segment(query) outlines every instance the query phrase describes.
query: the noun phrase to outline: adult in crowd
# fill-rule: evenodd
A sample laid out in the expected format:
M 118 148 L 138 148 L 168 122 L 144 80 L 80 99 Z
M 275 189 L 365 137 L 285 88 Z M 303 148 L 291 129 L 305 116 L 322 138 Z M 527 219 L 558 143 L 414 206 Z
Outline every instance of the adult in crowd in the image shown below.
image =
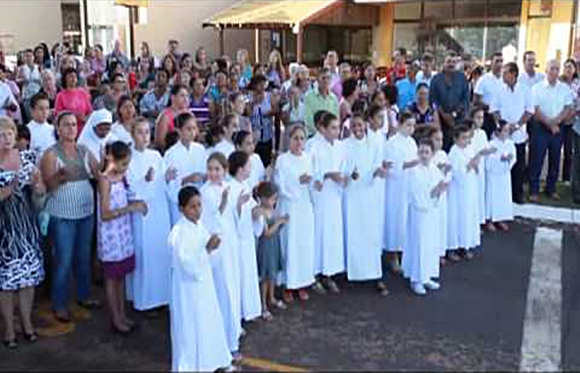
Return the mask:
M 166 150 L 166 135 L 175 131 L 175 125 L 174 120 L 178 115 L 188 111 L 190 103 L 189 97 L 189 93 L 186 87 L 181 85 L 174 85 L 171 89 L 170 94 L 171 105 L 160 113 L 155 126 L 155 144 L 158 150 L 162 151 L 162 152 Z
M 168 55 L 171 55 L 176 63 L 180 65 L 181 65 L 183 54 L 182 50 L 181 52 L 179 41 L 175 40 L 176 39 L 172 39 L 168 41 L 167 47 Z
M 207 53 L 203 47 L 197 49 L 195 54 L 194 71 L 197 71 L 200 76 L 205 79 L 208 79 L 212 73 L 211 65 L 208 59 Z
M 576 115 L 576 106 L 578 99 L 578 94 L 580 86 L 577 63 L 574 59 L 570 58 L 565 61 L 563 67 L 563 73 L 560 80 L 569 87 L 572 95 L 573 107 L 568 118 L 564 122 L 562 128 L 563 155 L 562 176 L 562 181 L 569 184 L 571 181 L 573 147 L 573 132 L 572 128 Z
M 546 153 L 549 152 L 549 165 L 546 183 L 544 192 L 553 200 L 561 200 L 556 190 L 560 166 L 562 143 L 562 125 L 569 118 L 573 102 L 570 88 L 559 80 L 560 64 L 557 60 L 552 60 L 547 63 L 546 78 L 543 82 L 535 84 L 532 90 L 535 108 L 534 122 L 531 129 L 531 146 L 529 170 L 530 190 L 530 201 L 539 202 L 540 177 Z
M 69 278 L 72 270 L 75 278 L 78 306 L 93 310 L 101 305 L 98 301 L 90 299 L 90 290 L 91 278 L 90 273 L 91 243 L 93 235 L 95 203 L 93 189 L 89 180 L 98 173 L 98 162 L 88 148 L 76 143 L 78 128 L 76 116 L 70 112 L 63 112 L 57 117 L 56 126 L 59 143 L 45 152 L 41 162 L 41 171 L 49 193 L 45 211 L 50 215 L 49 231 L 53 241 L 52 298 L 52 308 L 56 319 L 67 324 L 71 319 L 68 308 Z
M 190 105 L 191 111 L 194 115 L 196 119 L 200 131 L 205 132 L 209 127 L 210 119 L 211 121 L 212 105 L 213 105 L 210 99 L 206 93 L 205 88 L 204 80 L 199 77 L 193 79 L 192 86 L 192 92 Z
M 122 51 L 122 44 L 119 40 L 115 40 L 114 43 L 113 49 L 107 57 L 107 71 L 111 72 L 113 70 L 112 65 L 114 61 L 121 65 L 123 69 L 127 69 L 130 65 L 130 61 L 126 54 Z
M 495 52 L 492 57 L 491 70 L 479 79 L 474 89 L 474 104 L 483 107 L 485 111 L 484 123 L 483 128 L 490 140 L 496 129 L 497 125 L 492 115 L 490 114 L 489 109 L 492 103 L 501 90 L 503 83 L 502 75 L 503 61 L 503 56 L 501 52 Z
M 331 90 L 336 96 L 340 101 L 343 97 L 343 85 L 346 80 L 350 79 L 353 75 L 352 68 L 350 64 L 346 62 L 344 62 L 339 65 L 340 80 L 335 83 L 331 88 Z
M 338 82 L 340 81 L 340 73 L 338 65 L 339 65 L 339 57 L 337 52 L 333 50 L 329 51 L 328 50 L 323 66 L 329 69 L 330 75 L 330 87 L 334 86 Z
M 421 132 L 421 129 L 433 125 L 440 128 L 440 124 L 439 115 L 434 105 L 429 100 L 429 86 L 425 83 L 418 83 L 416 90 L 416 99 L 405 109 L 410 112 L 414 117 L 416 121 L 416 132 Z
M 62 85 L 63 89 L 56 95 L 55 110 L 56 115 L 64 111 L 71 112 L 76 116 L 78 128 L 77 134 L 81 132 L 87 118 L 90 114 L 92 110 L 92 107 L 89 93 L 84 88 L 78 87 L 78 77 L 76 69 L 71 68 L 64 71 L 62 77 Z
M 285 67 L 284 69 L 281 53 L 276 49 L 271 51 L 267 68 L 266 75 L 269 83 L 275 86 L 280 87 L 286 78 Z
M 394 85 L 397 81 L 405 78 L 407 74 L 407 50 L 404 48 L 397 48 L 393 53 L 392 60 L 393 62 L 391 67 L 387 69 L 385 84 L 388 85 Z
M 162 111 L 169 105 L 170 95 L 168 88 L 169 86 L 169 73 L 162 68 L 158 68 L 155 74 L 155 84 L 154 88 L 148 91 L 141 99 L 139 104 L 140 114 L 151 122 L 154 122 Z
M 418 72 L 416 78 L 418 84 L 424 83 L 429 87 L 432 79 L 435 74 L 435 59 L 432 54 L 427 52 L 428 53 L 424 53 L 421 59 L 421 71 Z
M 274 117 L 277 113 L 278 103 L 273 100 L 273 95 L 266 91 L 266 85 L 268 81 L 266 77 L 262 75 L 253 76 L 249 86 L 251 93 L 250 106 L 251 114 L 250 119 L 256 145 L 255 151 L 260 157 L 266 168 L 272 160 L 274 132 Z
M 109 142 L 112 143 L 116 141 L 120 141 L 130 146 L 134 145 L 133 136 L 133 127 L 137 112 L 133 99 L 128 94 L 120 97 L 117 110 L 117 120 L 111 128 L 111 130 Z
M 50 70 L 42 70 L 42 87 L 39 93 L 45 94 L 49 99 L 51 111 L 55 108 L 56 99 L 58 92 L 56 81 L 54 73 Z
M 454 128 L 456 124 L 463 119 L 468 112 L 470 103 L 468 83 L 463 72 L 457 71 L 456 67 L 458 55 L 453 51 L 447 53 L 444 64 L 443 71 L 434 76 L 431 83 L 429 95 L 431 101 L 436 107 L 440 116 L 441 126 L 444 136 L 444 148 L 447 152 L 451 149 Z
M 402 111 L 415 101 L 415 96 L 417 84 L 416 76 L 420 69 L 420 64 L 418 61 L 414 61 L 408 64 L 407 75 L 404 79 L 397 80 L 396 85 L 398 93 L 397 105 Z
M 8 116 L 12 113 L 15 113 L 18 109 L 18 102 L 11 89 L 9 85 L 6 81 L 6 74 L 9 72 L 5 65 L 0 64 L 0 116 Z
M 236 54 L 236 59 L 237 63 L 239 63 L 241 67 L 241 72 L 240 85 L 243 89 L 248 85 L 250 80 L 252 76 L 252 66 L 250 61 L 249 52 L 245 49 L 239 49 Z
M 341 129 L 345 131 L 345 121 L 353 116 L 353 107 L 355 103 L 359 98 L 359 92 L 360 92 L 357 81 L 353 78 L 349 78 L 342 83 L 343 88 L 342 89 L 344 96 L 340 99 L 339 106 L 339 117 L 341 125 Z M 348 137 L 348 133 L 341 131 L 341 135 L 344 137 Z
M 512 190 L 512 200 L 516 203 L 520 204 L 524 203 L 524 188 L 526 166 L 526 146 L 528 137 L 526 127 L 528 122 L 532 117 L 534 113 L 534 104 L 531 89 L 524 83 L 518 79 L 519 71 L 517 64 L 513 62 L 508 62 L 503 69 L 503 83 L 490 108 L 490 112 L 494 115 L 497 121 L 502 120 L 506 121 L 510 126 L 511 138 L 516 147 L 516 162 L 511 172 Z
M 31 320 L 35 288 L 44 278 L 43 256 L 40 246 L 40 236 L 36 221 L 36 214 L 31 201 L 43 195 L 45 191 L 39 172 L 35 166 L 35 161 L 33 153 L 26 151 L 20 152 L 15 148 L 17 128 L 12 120 L 6 117 L 0 117 L 0 280 L 0 311 L 4 324 L 3 344 L 8 348 L 13 349 L 17 347 L 17 343 L 14 324 L 14 297 L 18 298 L 20 320 L 25 338 L 30 342 L 35 342 L 38 338 Z
M 312 89 L 306 94 L 305 101 L 304 115 L 307 134 L 308 137 L 312 137 L 316 133 L 316 129 L 314 121 L 314 116 L 318 111 L 325 110 L 339 117 L 339 102 L 337 98 L 330 90 L 331 74 L 329 68 L 324 68 L 320 70 L 318 77 L 318 86 Z
M 109 137 L 113 122 L 113 117 L 111 112 L 106 109 L 98 109 L 93 112 L 89 118 L 87 124 L 81 133 L 78 140 L 78 144 L 88 149 L 99 163 L 103 163 L 105 154 L 105 147 L 111 137 Z
M 544 73 L 536 71 L 536 53 L 533 51 L 525 51 L 523 58 L 523 63 L 524 71 L 520 74 L 518 79 L 522 83 L 526 85 L 531 89 L 535 85 L 540 82 L 544 81 L 545 77 Z
M 370 103 L 371 99 L 375 93 L 379 90 L 379 85 L 377 77 L 376 66 L 370 62 L 365 65 L 364 70 L 363 76 L 359 83 L 360 87 L 360 92 L 361 98 L 366 100 Z
M 23 64 L 17 68 L 16 82 L 20 85 L 22 96 L 23 118 L 24 122 L 30 120 L 30 101 L 34 95 L 38 93 L 42 88 L 41 81 L 41 67 L 35 63 L 33 50 L 29 49 L 26 49 L 23 54 Z

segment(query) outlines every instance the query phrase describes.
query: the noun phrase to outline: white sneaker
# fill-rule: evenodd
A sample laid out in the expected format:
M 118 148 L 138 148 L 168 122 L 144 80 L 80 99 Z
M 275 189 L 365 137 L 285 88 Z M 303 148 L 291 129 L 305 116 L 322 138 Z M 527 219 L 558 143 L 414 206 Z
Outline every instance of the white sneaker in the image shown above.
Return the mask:
M 429 290 L 436 290 L 440 289 L 440 284 L 432 280 L 428 280 L 424 285 L 425 288 Z
M 411 283 L 411 288 L 416 295 L 420 295 L 421 296 L 426 295 L 426 290 L 423 284 L 419 283 L 413 283 L 412 285 Z

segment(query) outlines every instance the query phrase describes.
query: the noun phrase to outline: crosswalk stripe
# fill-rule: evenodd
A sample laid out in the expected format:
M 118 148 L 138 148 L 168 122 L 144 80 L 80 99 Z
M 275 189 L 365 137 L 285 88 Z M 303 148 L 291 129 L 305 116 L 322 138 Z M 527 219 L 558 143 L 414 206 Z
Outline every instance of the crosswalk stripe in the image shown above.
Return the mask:
M 520 371 L 529 372 L 561 371 L 561 336 L 562 314 L 562 231 L 539 227 L 536 231 L 527 299 L 521 350 Z

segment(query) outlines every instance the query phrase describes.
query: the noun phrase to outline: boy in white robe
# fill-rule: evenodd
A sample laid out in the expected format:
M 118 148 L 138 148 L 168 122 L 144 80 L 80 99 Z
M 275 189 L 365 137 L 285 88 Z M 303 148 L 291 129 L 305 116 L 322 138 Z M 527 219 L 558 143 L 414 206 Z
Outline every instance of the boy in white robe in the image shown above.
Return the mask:
M 169 236 L 169 245 L 172 250 L 172 269 L 170 310 L 172 354 L 172 372 L 206 371 L 210 372 L 221 368 L 230 367 L 232 357 L 228 349 L 223 323 L 215 292 L 210 259 L 210 254 L 219 247 L 220 240 L 217 235 L 210 235 L 201 222 L 202 205 L 199 191 L 195 187 L 187 186 L 179 192 L 179 203 L 183 216 L 173 228 Z
M 452 179 L 448 194 L 448 211 L 449 217 L 448 224 L 448 250 L 459 250 L 468 260 L 473 258 L 472 250 L 481 244 L 480 231 L 480 225 L 478 183 L 478 173 L 485 171 L 479 167 L 481 155 L 473 153 L 473 148 L 469 146 L 471 135 L 471 129 L 466 125 L 462 124 L 456 128 L 454 137 L 455 145 L 450 149 L 449 158 L 452 168 Z
M 503 231 L 507 231 L 508 227 L 504 222 L 513 220 L 513 209 L 511 175 L 511 170 L 516 161 L 516 149 L 514 143 L 510 137 L 510 127 L 505 121 L 501 120 L 495 137 L 491 142 L 491 146 L 497 149 L 497 152 L 488 158 L 486 164 L 486 178 L 487 186 L 486 190 L 487 216 L 488 221 L 486 226 L 488 230 L 494 231 L 496 227 Z
M 366 135 L 366 123 L 362 116 L 356 114 L 351 118 L 350 125 L 351 136 L 342 142 L 346 159 L 346 173 L 348 177 L 348 182 L 343 197 L 344 232 L 346 250 L 347 276 L 349 281 L 359 281 L 378 280 L 382 278 L 381 248 L 376 241 L 376 232 L 369 232 L 369 224 L 374 222 L 368 221 L 369 213 L 376 202 L 373 192 L 373 184 L 375 178 L 381 170 L 377 170 L 375 155 Z
M 175 126 L 179 134 L 179 141 L 165 153 L 164 159 L 168 168 L 176 170 L 176 178 L 168 183 L 168 192 L 170 204 L 171 220 L 173 226 L 180 218 L 178 203 L 177 199 L 179 191 L 184 185 L 192 185 L 200 188 L 204 181 L 207 157 L 205 149 L 201 144 L 194 142 L 199 132 L 195 117 L 189 113 L 185 113 L 178 116 L 175 120 Z
M 407 219 L 409 203 L 408 198 L 408 176 L 409 170 L 418 165 L 417 152 L 417 145 L 412 136 L 415 128 L 415 119 L 410 113 L 403 113 L 400 117 L 400 123 L 397 134 L 387 140 L 385 152 L 385 166 L 389 166 L 386 179 L 385 203 L 386 207 L 385 220 L 385 246 L 391 268 L 394 273 L 401 273 L 399 254 L 404 254 L 407 232 Z
M 416 295 L 425 295 L 427 290 L 437 290 L 441 286 L 432 279 L 439 277 L 439 252 L 437 236 L 440 229 L 438 205 L 441 196 L 448 186 L 437 166 L 433 165 L 431 161 L 433 156 L 434 146 L 430 139 L 423 139 L 420 143 L 418 152 L 421 163 L 410 171 L 409 180 L 409 199 L 408 242 L 403 258 L 402 265 L 404 276 L 410 280 L 411 288 Z

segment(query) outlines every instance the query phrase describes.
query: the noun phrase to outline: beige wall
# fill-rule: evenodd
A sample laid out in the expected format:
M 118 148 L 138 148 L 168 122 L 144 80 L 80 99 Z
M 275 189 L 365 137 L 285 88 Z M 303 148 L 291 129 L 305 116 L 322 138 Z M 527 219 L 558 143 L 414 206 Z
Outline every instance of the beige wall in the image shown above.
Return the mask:
M 203 21 L 219 11 L 232 5 L 237 0 L 214 0 L 210 1 L 196 0 L 150 0 L 147 12 L 147 24 L 136 25 L 136 47 L 138 52 L 139 44 L 143 41 L 148 41 L 156 56 L 161 56 L 166 52 L 167 40 L 172 39 L 179 40 L 182 51 L 192 53 L 202 45 L 213 59 L 219 55 L 219 33 L 212 28 L 202 29 Z M 233 57 L 237 48 L 247 48 L 253 56 L 253 30 L 225 30 L 225 52 Z
M 0 42 L 5 45 L 6 53 L 11 54 L 28 47 L 33 47 L 42 41 L 46 42 L 50 45 L 62 39 L 62 23 L 60 1 L 34 0 L 0 0 Z

